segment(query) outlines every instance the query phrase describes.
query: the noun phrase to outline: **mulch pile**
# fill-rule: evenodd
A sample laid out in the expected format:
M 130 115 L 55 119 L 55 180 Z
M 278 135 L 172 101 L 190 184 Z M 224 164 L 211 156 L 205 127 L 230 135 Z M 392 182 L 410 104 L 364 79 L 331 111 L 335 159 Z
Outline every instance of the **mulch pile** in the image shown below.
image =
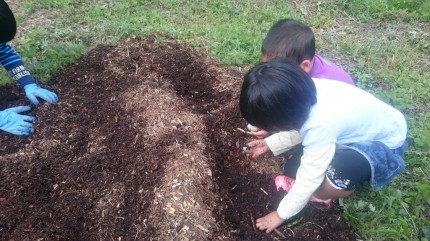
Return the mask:
M 223 67 L 216 61 L 197 53 L 189 46 L 174 41 L 158 44 L 152 37 L 145 40 L 132 40 L 120 46 L 99 46 L 86 55 L 76 64 L 67 68 L 47 87 L 59 94 L 61 101 L 55 105 L 44 103 L 27 114 L 37 117 L 36 131 L 29 139 L 0 132 L 0 240 L 356 240 L 357 236 L 340 216 L 341 210 L 336 204 L 328 208 L 318 204 L 309 204 L 296 219 L 278 228 L 278 232 L 265 233 L 255 229 L 255 219 L 275 209 L 284 194 L 276 191 L 272 182 L 276 172 L 265 169 L 265 163 L 273 163 L 273 157 L 267 156 L 258 160 L 248 160 L 239 150 L 248 138 L 235 129 L 246 127 L 237 107 L 242 75 L 240 71 Z M 0 108 L 29 104 L 18 86 L 0 88 Z

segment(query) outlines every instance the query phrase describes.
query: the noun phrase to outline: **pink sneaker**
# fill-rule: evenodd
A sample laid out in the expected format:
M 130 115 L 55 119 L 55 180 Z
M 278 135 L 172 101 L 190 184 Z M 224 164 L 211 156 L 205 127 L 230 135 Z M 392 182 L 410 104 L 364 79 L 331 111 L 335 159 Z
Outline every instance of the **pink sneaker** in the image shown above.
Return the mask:
M 295 179 L 289 177 L 284 175 L 280 175 L 275 177 L 275 183 L 276 189 L 279 191 L 281 189 L 287 192 L 289 192 L 295 182 Z M 329 199 L 325 200 L 319 199 L 313 196 L 312 195 L 309 201 L 312 202 L 316 202 L 326 204 L 324 205 L 329 206 L 332 204 L 333 200 L 334 199 Z

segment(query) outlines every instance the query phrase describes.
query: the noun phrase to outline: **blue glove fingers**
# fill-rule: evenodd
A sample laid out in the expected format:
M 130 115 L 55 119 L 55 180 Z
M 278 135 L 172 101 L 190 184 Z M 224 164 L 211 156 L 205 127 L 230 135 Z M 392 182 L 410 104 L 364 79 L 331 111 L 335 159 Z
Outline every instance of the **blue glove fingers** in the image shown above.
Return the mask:
M 24 122 L 22 122 L 18 125 L 23 128 L 28 128 L 26 129 L 31 128 L 33 127 L 33 124 L 32 123 L 23 121 Z
M 27 93 L 26 95 L 29 100 L 35 105 L 39 105 L 39 102 L 36 97 L 33 93 Z
M 30 116 L 20 114 L 18 113 L 31 110 L 31 107 L 27 106 L 19 106 L 13 107 L 0 112 L 0 128 L 3 130 L 8 132 L 12 134 L 19 135 L 28 136 L 34 132 L 34 130 L 32 122 L 34 122 L 35 118 Z
M 58 98 L 56 94 L 50 91 L 46 90 L 42 93 L 46 95 L 42 96 L 39 97 L 43 98 L 46 101 L 50 103 L 56 103 L 58 102 Z
M 14 132 L 10 132 L 13 134 L 18 135 L 28 136 L 30 135 L 34 132 L 34 128 L 30 127 L 31 128 L 25 127 L 18 127 L 20 128 L 16 128 Z
M 26 94 L 27 98 L 34 104 L 38 106 L 39 102 L 37 98 L 38 97 L 50 103 L 54 103 L 58 102 L 58 97 L 55 93 L 45 89 L 41 87 L 34 83 L 33 84 L 29 84 L 24 87 Z
M 28 136 L 34 133 L 34 128 L 31 127 L 30 129 L 29 127 L 27 132 L 22 135 L 27 136 Z
M 11 129 L 5 130 L 8 132 L 15 135 L 19 135 L 28 136 L 34 132 L 34 130 L 31 126 L 30 128 L 26 127 L 16 127 Z
M 52 93 L 54 98 L 54 102 L 52 103 L 56 103 L 60 100 L 59 99 L 58 95 L 53 92 Z
M 17 113 L 19 113 L 31 110 L 31 107 L 29 106 L 15 106 L 17 107 L 12 107 L 5 110 L 11 111 Z
M 30 123 L 34 123 L 35 122 L 35 118 L 31 116 L 23 115 L 21 115 L 21 120 L 24 122 Z

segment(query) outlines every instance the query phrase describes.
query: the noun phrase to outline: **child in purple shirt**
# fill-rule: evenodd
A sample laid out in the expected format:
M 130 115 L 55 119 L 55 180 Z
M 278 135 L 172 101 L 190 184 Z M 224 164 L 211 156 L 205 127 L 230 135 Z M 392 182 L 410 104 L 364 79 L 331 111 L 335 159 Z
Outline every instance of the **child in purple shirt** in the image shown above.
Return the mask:
M 348 84 L 355 85 L 355 83 L 351 76 L 344 70 L 332 62 L 316 54 L 314 33 L 310 27 L 299 21 L 291 19 L 282 19 L 277 22 L 271 27 L 263 41 L 261 62 L 266 62 L 275 59 L 287 59 L 293 63 L 297 64 L 307 73 L 313 78 L 317 78 L 340 81 Z M 276 155 L 286 151 L 284 148 L 279 149 L 274 146 L 270 147 L 270 141 L 269 146 L 265 145 L 264 147 L 251 149 L 251 156 L 255 158 L 270 150 Z M 267 137 L 270 133 L 258 129 L 248 132 L 255 137 L 260 138 Z M 288 142 L 295 141 L 290 138 Z
M 354 85 L 354 82 L 350 75 L 344 70 L 330 61 L 316 54 L 315 45 L 315 38 L 312 29 L 305 24 L 296 20 L 290 19 L 283 19 L 274 24 L 270 29 L 263 42 L 262 51 L 262 61 L 265 62 L 274 59 L 285 58 L 298 65 L 313 78 L 319 78 L 342 81 L 343 82 Z
M 262 62 L 265 62 L 276 59 L 286 59 L 293 63 L 298 65 L 313 78 L 340 81 L 351 85 L 355 85 L 354 81 L 350 75 L 344 70 L 330 61 L 316 54 L 314 33 L 310 27 L 299 21 L 291 19 L 282 19 L 277 22 L 271 27 L 263 41 L 262 48 Z M 270 150 L 275 156 L 290 150 L 295 146 L 301 147 L 302 138 L 297 130 L 286 131 L 274 133 L 270 133 L 264 130 L 251 126 L 248 133 L 253 136 L 260 139 L 252 141 L 247 144 L 250 149 L 247 155 L 253 158 L 257 158 Z M 287 176 L 278 176 L 275 180 L 276 187 L 287 186 L 294 182 L 295 174 L 300 163 L 300 153 L 303 148 L 296 148 L 294 152 L 299 152 L 298 156 L 293 154 L 293 158 L 288 160 L 284 166 L 284 174 Z M 332 200 L 320 200 L 315 198 L 310 201 L 323 202 L 327 204 Z M 279 183 L 280 179 L 284 181 Z

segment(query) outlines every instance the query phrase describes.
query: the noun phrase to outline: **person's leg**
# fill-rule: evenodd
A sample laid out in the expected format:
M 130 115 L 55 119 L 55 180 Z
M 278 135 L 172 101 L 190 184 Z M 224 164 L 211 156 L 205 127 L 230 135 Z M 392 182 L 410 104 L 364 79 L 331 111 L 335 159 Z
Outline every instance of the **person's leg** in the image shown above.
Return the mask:
M 297 171 L 300 165 L 301 161 L 301 157 L 303 154 L 303 147 L 302 145 L 298 145 L 295 147 L 290 151 L 284 154 L 285 163 L 283 165 L 283 175 L 276 176 L 275 179 L 275 185 L 277 190 L 283 190 L 289 192 L 291 188 L 295 181 Z
M 287 159 L 283 166 L 283 174 L 288 177 L 295 179 L 296 178 L 296 174 L 301 162 L 301 158 L 303 154 L 303 148 L 304 148 L 301 144 L 294 147 L 291 151 L 291 153 L 286 154 L 291 156 L 284 158 Z
M 323 183 L 320 187 L 313 195 L 315 197 L 322 200 L 334 199 L 346 197 L 350 195 L 354 192 L 354 190 L 350 191 L 346 191 L 334 188 L 330 182 L 329 182 L 326 177 Z
M 314 194 L 314 197 L 324 200 L 329 199 L 334 199 L 348 196 L 352 194 L 358 184 L 370 180 L 371 176 L 371 168 L 367 159 L 360 153 L 352 149 L 341 149 L 336 150 L 334 158 L 327 171 L 325 180 L 320 187 Z

